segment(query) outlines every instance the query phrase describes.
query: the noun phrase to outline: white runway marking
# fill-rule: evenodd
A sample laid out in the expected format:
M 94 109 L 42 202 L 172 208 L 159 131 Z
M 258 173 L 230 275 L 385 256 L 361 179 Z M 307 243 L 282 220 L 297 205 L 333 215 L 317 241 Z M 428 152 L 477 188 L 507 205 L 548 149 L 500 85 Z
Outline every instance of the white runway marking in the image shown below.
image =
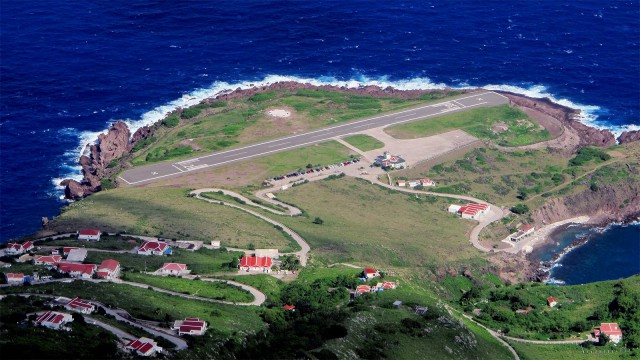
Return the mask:
M 177 169 L 181 172 L 185 171 L 183 170 L 177 166 L 175 165 L 177 164 L 171 164 L 173 167 Z

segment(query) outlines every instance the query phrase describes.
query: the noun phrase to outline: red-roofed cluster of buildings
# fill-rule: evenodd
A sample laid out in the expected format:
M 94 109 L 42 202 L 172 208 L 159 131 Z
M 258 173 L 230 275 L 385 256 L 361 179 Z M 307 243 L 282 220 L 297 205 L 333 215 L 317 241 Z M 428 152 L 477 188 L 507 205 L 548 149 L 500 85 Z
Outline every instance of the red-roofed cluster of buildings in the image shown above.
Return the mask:
M 19 243 L 11 243 L 7 244 L 6 253 L 9 255 L 19 255 L 24 253 L 34 248 L 33 242 L 29 241 L 25 241 L 27 242 Z
M 138 339 L 131 341 L 125 345 L 125 349 L 126 349 L 133 353 L 134 352 L 140 356 L 151 356 L 158 352 L 162 352 L 163 349 L 154 341 L 148 338 L 143 337 Z
M 361 295 L 367 293 L 376 292 L 380 292 L 385 290 L 389 290 L 396 289 L 398 285 L 394 282 L 381 282 L 383 283 L 378 283 L 374 286 L 366 285 L 358 285 L 356 288 L 356 292 L 355 290 L 356 295 Z
M 73 317 L 69 314 L 61 313 L 53 311 L 47 311 L 39 316 L 36 320 L 36 324 L 42 326 L 52 329 L 57 330 L 61 329 L 65 324 L 73 321 Z
M 92 304 L 87 301 L 81 299 L 77 297 L 70 301 L 64 306 L 66 310 L 75 311 L 84 314 L 90 314 L 96 310 L 96 307 Z
M 97 266 L 94 264 L 85 264 L 66 262 L 58 262 L 58 270 L 60 273 L 67 274 L 72 277 L 91 278 L 96 271 Z
M 24 283 L 25 274 L 21 273 L 5 273 L 7 284 L 12 285 L 20 285 Z
M 177 319 L 172 326 L 172 330 L 177 330 L 179 335 L 203 335 L 207 328 L 207 323 L 199 318 L 187 318 L 182 321 Z
M 163 255 L 167 249 L 167 244 L 163 242 L 151 241 L 145 241 L 138 249 L 137 254 L 144 255 Z
M 241 260 L 239 265 L 239 269 L 245 271 L 258 271 L 267 272 L 267 273 L 271 271 L 272 261 L 271 257 L 251 256 L 243 256 Z
M 39 255 L 34 258 L 34 264 L 37 265 L 57 266 L 60 261 L 62 260 L 62 256 L 58 255 Z
M 483 204 L 469 203 L 463 206 L 453 205 L 449 207 L 448 211 L 457 214 L 463 218 L 476 220 L 479 218 L 489 210 L 489 204 Z

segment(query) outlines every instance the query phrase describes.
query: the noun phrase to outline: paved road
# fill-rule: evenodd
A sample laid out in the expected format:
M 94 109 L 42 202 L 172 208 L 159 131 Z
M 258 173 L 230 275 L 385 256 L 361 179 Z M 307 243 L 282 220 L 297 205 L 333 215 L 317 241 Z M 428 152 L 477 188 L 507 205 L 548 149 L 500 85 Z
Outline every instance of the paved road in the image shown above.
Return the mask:
M 372 128 L 383 127 L 416 121 L 439 116 L 444 114 L 463 111 L 471 108 L 495 106 L 508 103 L 508 98 L 493 92 L 478 92 L 455 99 L 393 113 L 360 120 L 333 126 L 313 131 L 225 151 L 210 154 L 176 162 L 164 162 L 133 168 L 125 171 L 119 178 L 128 185 L 142 185 L 158 180 L 213 167 L 224 165 L 291 149 L 299 148 L 327 141 L 333 138 L 363 131 Z

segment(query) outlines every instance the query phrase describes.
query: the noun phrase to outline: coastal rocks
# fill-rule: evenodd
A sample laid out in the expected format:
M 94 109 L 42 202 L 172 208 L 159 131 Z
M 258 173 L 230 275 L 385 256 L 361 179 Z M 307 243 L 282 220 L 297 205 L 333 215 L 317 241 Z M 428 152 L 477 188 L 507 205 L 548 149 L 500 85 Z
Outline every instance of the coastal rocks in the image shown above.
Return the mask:
M 154 129 L 149 126 L 145 126 L 140 128 L 135 132 L 131 138 L 128 151 L 131 151 L 138 141 L 145 140 L 153 136 Z
M 536 227 L 538 227 L 570 218 L 586 215 L 594 218 L 599 222 L 605 223 L 614 222 L 623 222 L 640 216 L 640 184 L 629 181 L 615 184 L 615 186 L 607 185 L 600 186 L 597 192 L 589 189 L 575 195 L 552 199 L 532 213 L 532 217 Z
M 90 146 L 89 151 L 89 155 L 82 155 L 79 160 L 79 164 L 82 166 L 83 178 L 81 182 L 71 179 L 66 179 L 59 184 L 65 187 L 65 198 L 76 200 L 101 190 L 101 180 L 109 175 L 109 168 L 112 161 L 121 157 L 129 152 L 129 142 L 130 132 L 126 124 L 122 121 L 118 121 L 112 125 L 106 134 L 100 134 L 98 138 L 98 143 Z
M 567 154 L 571 154 L 581 147 L 590 146 L 608 147 L 616 144 L 615 135 L 608 130 L 600 130 L 586 125 L 580 122 L 577 118 L 580 112 L 577 110 L 553 103 L 549 98 L 535 99 L 512 93 L 500 91 L 500 93 L 510 99 L 511 104 L 526 109 L 530 109 L 536 111 L 560 121 L 565 130 L 567 141 L 557 143 L 557 148 Z
M 632 131 L 624 131 L 617 139 L 618 143 L 623 144 L 638 141 L 640 141 L 640 130 L 636 130 Z

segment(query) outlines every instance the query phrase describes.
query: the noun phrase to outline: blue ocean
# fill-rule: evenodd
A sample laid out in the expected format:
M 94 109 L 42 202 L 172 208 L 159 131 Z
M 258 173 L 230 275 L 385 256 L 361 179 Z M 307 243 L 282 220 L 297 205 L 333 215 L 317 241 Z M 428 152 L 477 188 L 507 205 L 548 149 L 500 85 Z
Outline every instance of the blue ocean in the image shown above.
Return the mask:
M 391 85 L 402 89 L 482 86 L 542 97 L 583 110 L 581 121 L 617 132 L 640 128 L 640 6 L 638 1 L 459 1 L 381 2 L 365 1 L 244 1 L 240 2 L 168 1 L 63 1 L 51 0 L 15 1 L 1 0 L 0 7 L 0 243 L 32 233 L 40 227 L 41 216 L 54 217 L 65 203 L 58 183 L 66 177 L 80 178 L 77 160 L 84 146 L 116 120 L 126 120 L 133 129 L 156 121 L 173 108 L 193 104 L 222 90 L 285 80 L 295 80 L 356 86 L 363 84 Z

